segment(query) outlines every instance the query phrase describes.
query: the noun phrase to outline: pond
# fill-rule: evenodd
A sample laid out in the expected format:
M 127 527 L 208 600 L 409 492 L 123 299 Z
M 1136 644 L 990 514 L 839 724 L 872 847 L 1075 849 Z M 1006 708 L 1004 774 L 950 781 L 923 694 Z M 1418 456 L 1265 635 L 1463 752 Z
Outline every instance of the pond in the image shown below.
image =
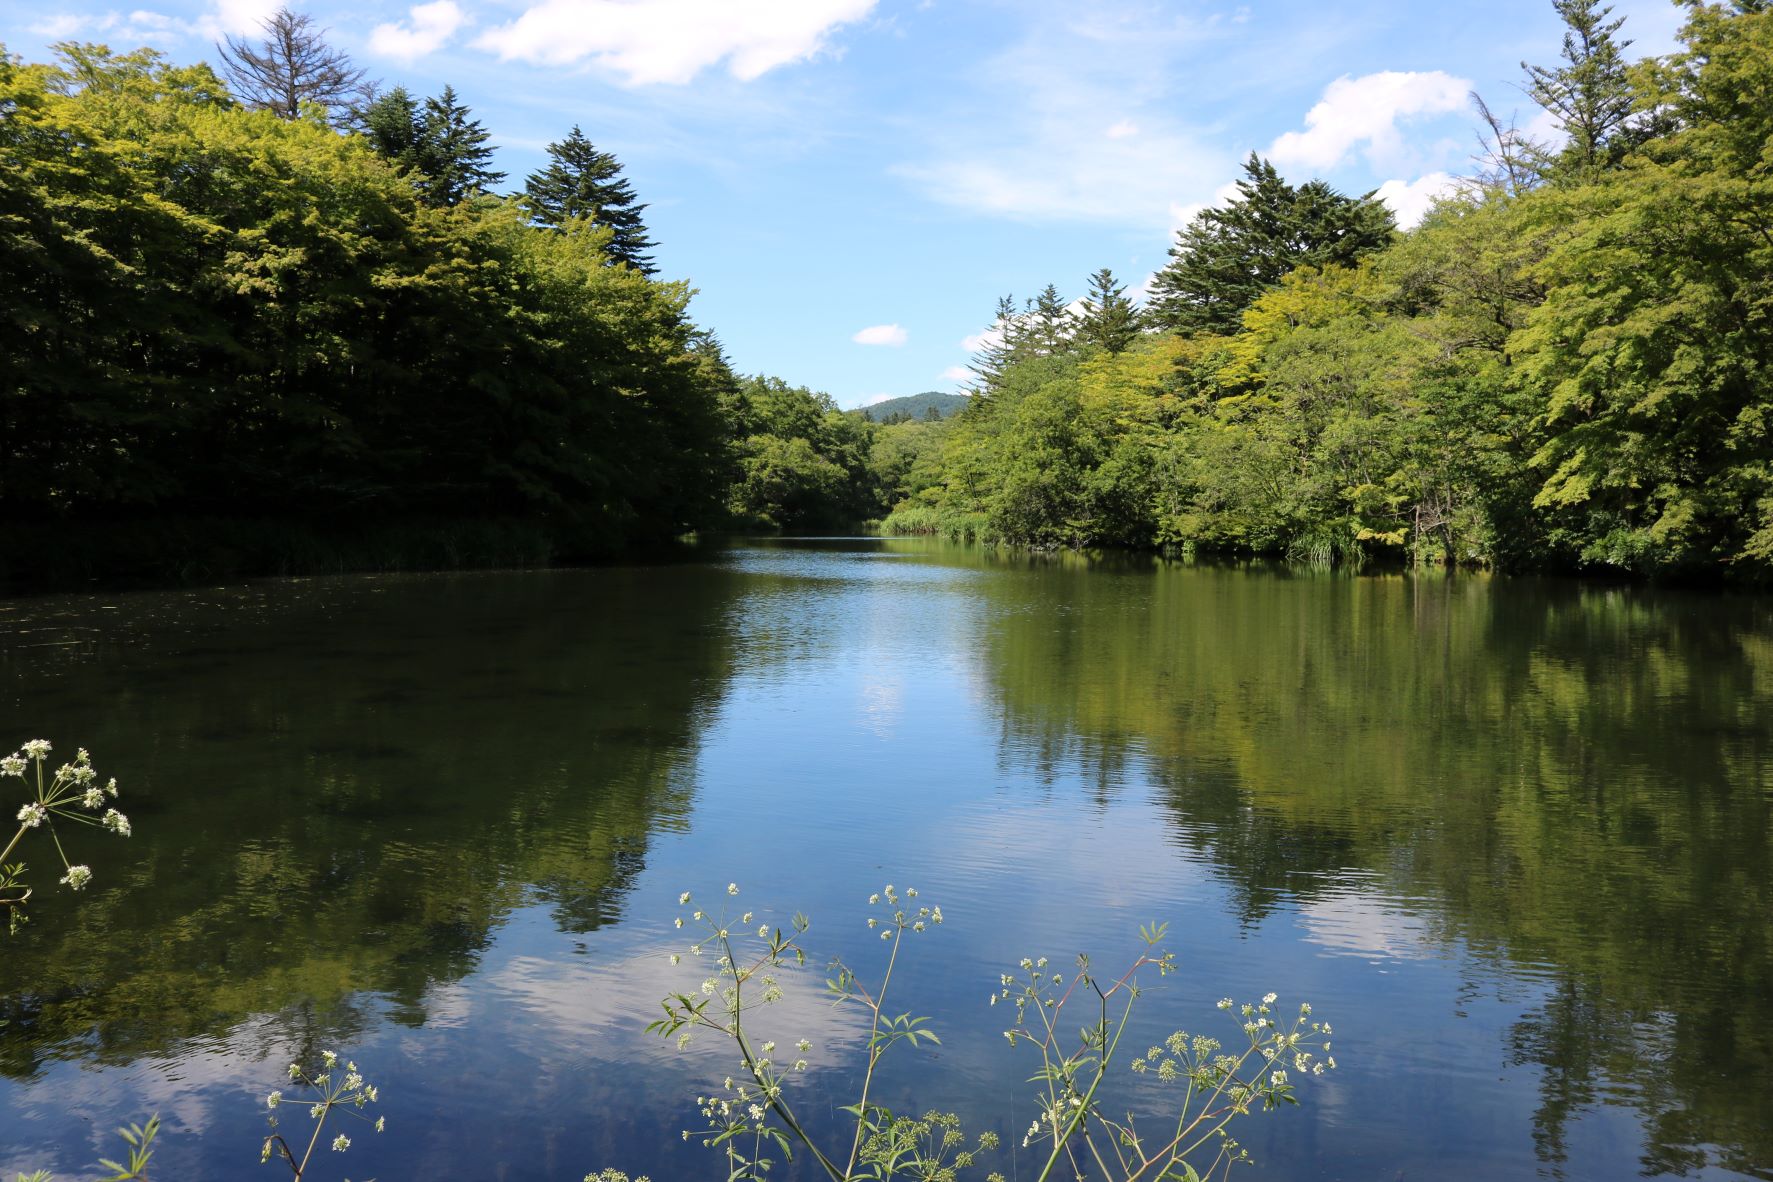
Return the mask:
M 680 891 L 742 904 L 773 924 L 806 911 L 809 948 L 876 972 L 883 948 L 863 923 L 869 893 L 914 884 L 947 922 L 908 945 L 893 989 L 943 1040 L 887 1059 L 879 1098 L 1005 1135 L 991 1168 L 1030 1177 L 1031 1060 L 1004 1041 L 1005 1013 L 986 1004 L 1001 974 L 1027 955 L 1117 967 L 1137 953 L 1140 924 L 1166 920 L 1180 969 L 1140 999 L 1138 1045 L 1176 1029 L 1236 1037 L 1215 999 L 1275 993 L 1335 1022 L 1338 1070 L 1301 1086 L 1302 1106 L 1244 1122 L 1252 1179 L 1773 1178 L 1773 600 L 1557 581 L 1348 575 L 1259 567 L 997 554 L 918 540 L 813 539 L 734 544 L 682 562 L 586 570 L 268 581 L 214 589 L 0 601 L 5 747 L 42 736 L 120 779 L 134 837 L 75 832 L 68 854 L 97 873 L 78 898 L 41 876 L 30 925 L 0 949 L 0 1169 L 85 1177 L 123 1123 L 162 1116 L 158 1178 L 288 1177 L 258 1162 L 267 1095 L 292 1061 L 335 1047 L 380 1085 L 383 1135 L 344 1123 L 355 1144 L 308 1177 L 571 1179 L 608 1166 L 664 1180 L 721 1176 L 719 1158 L 680 1134 L 701 1124 L 693 1101 L 737 1066 L 732 1052 L 704 1038 L 684 1051 L 643 1031 L 663 993 L 701 980 L 674 924 Z M 862 1026 L 818 997 L 822 972 L 794 974 L 770 1024 L 814 1045 L 796 1095 L 822 1128 L 850 1101 Z

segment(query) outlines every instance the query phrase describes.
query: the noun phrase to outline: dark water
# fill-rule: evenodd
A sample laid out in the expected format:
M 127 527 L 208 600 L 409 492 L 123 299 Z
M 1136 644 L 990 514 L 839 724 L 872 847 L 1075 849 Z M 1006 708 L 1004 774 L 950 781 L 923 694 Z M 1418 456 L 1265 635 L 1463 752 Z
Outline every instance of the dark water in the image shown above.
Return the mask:
M 913 542 L 777 542 L 677 566 L 568 572 L 290 581 L 217 590 L 0 602 L 5 747 L 42 735 L 121 779 L 136 833 L 128 842 L 76 833 L 69 855 L 98 871 L 86 896 L 40 890 L 32 924 L 0 952 L 0 1173 L 42 1167 L 73 1177 L 118 1147 L 108 1130 L 158 1111 L 165 1123 L 157 1178 L 288 1177 L 257 1162 L 265 1096 L 290 1060 L 329 1046 L 350 1052 L 381 1087 L 388 1130 L 320 1163 L 309 1178 L 577 1179 L 607 1165 L 668 1180 L 722 1176 L 720 1161 L 678 1135 L 698 1123 L 692 1098 L 735 1066 L 712 1042 L 681 1053 L 641 1031 L 662 992 L 700 977 L 669 965 L 677 892 L 743 885 L 742 903 L 772 920 L 807 910 L 812 948 L 869 965 L 881 948 L 861 924 L 865 896 L 886 882 L 916 885 L 949 921 L 917 944 L 896 989 L 945 1036 L 885 1072 L 888 1103 L 949 1107 L 1016 1144 L 1032 1113 L 1027 1061 L 1003 1044 L 1003 1012 L 985 1006 L 998 973 L 1023 956 L 1093 950 L 1102 968 L 1132 954 L 1140 922 L 1167 919 L 1184 969 L 1143 1001 L 1144 1027 L 1233 1033 L 1211 1001 L 1275 990 L 1336 1022 L 1339 1071 L 1302 1089 L 1304 1107 L 1244 1125 L 1257 1179 L 1773 1178 L 1773 602 L 1566 583 L 1312 576 L 1280 571 L 1004 558 Z M 859 1026 L 793 984 L 774 1026 L 816 1044 L 800 1101 L 817 1124 L 846 1102 Z M 1030 1160 L 1004 1150 L 992 1167 L 1028 1174 Z

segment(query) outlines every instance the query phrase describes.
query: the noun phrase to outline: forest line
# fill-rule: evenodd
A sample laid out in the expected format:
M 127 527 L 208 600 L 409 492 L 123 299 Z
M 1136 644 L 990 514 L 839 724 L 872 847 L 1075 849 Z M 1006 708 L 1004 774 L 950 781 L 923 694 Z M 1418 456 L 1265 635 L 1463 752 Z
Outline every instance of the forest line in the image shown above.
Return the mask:
M 255 40 L 220 45 L 221 69 L 67 43 L 47 65 L 0 55 L 0 281 L 12 293 L 0 322 L 0 507 L 15 533 L 102 536 L 215 516 L 329 529 L 328 523 L 513 522 L 542 538 L 530 556 L 546 561 L 599 557 L 699 530 L 828 528 L 876 520 L 887 531 L 1026 545 L 1273 554 L 1320 562 L 1394 561 L 1765 580 L 1773 568 L 1773 13 L 1756 0 L 1690 6 L 1679 53 L 1629 62 L 1619 20 L 1588 0 L 1555 0 L 1568 31 L 1558 65 L 1524 67 L 1523 87 L 1560 127 L 1560 143 L 1536 143 L 1477 99 L 1487 136 L 1485 169 L 1403 232 L 1375 196 L 1346 197 L 1316 179 L 1294 185 L 1252 153 L 1234 197 L 1183 228 L 1141 307 L 1106 269 L 1076 305 L 1050 286 L 1032 301 L 1002 300 L 965 412 L 950 420 L 875 424 L 810 389 L 734 372 L 714 334 L 689 316 L 690 286 L 657 275 L 642 205 L 616 160 L 573 126 L 520 188 L 499 196 L 488 134 L 451 87 L 430 98 L 373 89 L 304 16 L 282 11 Z M 454 541 L 423 562 L 473 561 Z

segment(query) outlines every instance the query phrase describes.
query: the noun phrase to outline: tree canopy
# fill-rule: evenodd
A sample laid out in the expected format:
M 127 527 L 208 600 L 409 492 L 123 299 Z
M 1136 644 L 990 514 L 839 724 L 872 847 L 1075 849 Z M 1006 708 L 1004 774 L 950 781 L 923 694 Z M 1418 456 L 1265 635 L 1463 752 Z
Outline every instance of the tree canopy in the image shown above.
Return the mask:
M 1758 3 L 1690 5 L 1680 53 L 1627 65 L 1620 22 L 1592 2 L 1556 0 L 1568 31 L 1561 65 L 1526 69 L 1530 90 L 1568 137 L 1557 153 L 1528 142 L 1480 102 L 1490 137 L 1490 172 L 1443 199 L 1420 225 L 1401 235 L 1375 200 L 1343 198 L 1316 180 L 1294 187 L 1253 156 L 1235 200 L 1192 221 L 1154 284 L 1150 330 L 1112 341 L 1090 326 L 1110 282 L 1099 272 L 1081 326 L 1057 348 L 1032 348 L 1032 306 L 999 303 L 996 335 L 975 361 L 980 394 L 945 439 L 932 477 L 898 503 L 886 527 L 1040 545 L 1126 545 L 1283 554 L 1311 562 L 1393 560 L 1773 580 L 1773 216 L 1765 175 L 1773 148 L 1773 11 Z
M 1349 265 L 1388 244 L 1396 228 L 1389 210 L 1371 194 L 1352 199 L 1315 180 L 1295 188 L 1282 179 L 1271 163 L 1251 153 L 1237 186 L 1237 196 L 1224 206 L 1204 209 L 1182 230 L 1170 251 L 1170 261 L 1158 274 L 1152 286 L 1151 317 L 1158 325 L 1176 331 L 1235 332 L 1243 311 L 1290 272 L 1301 266 Z

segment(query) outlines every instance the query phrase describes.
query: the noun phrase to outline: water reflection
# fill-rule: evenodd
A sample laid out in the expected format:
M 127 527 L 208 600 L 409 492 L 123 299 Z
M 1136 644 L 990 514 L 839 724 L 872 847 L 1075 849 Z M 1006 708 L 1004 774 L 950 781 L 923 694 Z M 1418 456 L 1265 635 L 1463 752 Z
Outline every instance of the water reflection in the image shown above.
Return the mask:
M 1568 1164 L 1567 1124 L 1601 1102 L 1637 1108 L 1647 1133 L 1643 1169 L 1677 1174 L 1707 1162 L 1766 1177 L 1773 1151 L 1764 1087 L 1773 1072 L 1773 698 L 1773 618 L 1765 601 L 1480 580 L 1306 578 L 1172 567 L 1137 579 L 1100 574 L 992 584 L 1017 602 L 993 614 L 988 657 L 1013 742 L 1038 765 L 1057 747 L 1114 780 L 1135 757 L 1159 780 L 1179 841 L 1218 868 L 1245 922 L 1297 907 L 1313 942 L 1382 958 L 1458 950 L 1512 972 L 1549 973 L 1552 994 L 1509 1029 L 1509 1057 L 1540 1070 L 1533 1136 L 1546 1166 Z M 1418 900 L 1405 911 L 1372 900 Z
M 766 907 L 812 910 L 820 949 L 860 959 L 872 951 L 849 906 L 891 875 L 945 901 L 949 929 L 905 970 L 905 987 L 944 1027 L 941 1083 L 917 1099 L 964 1109 L 974 1127 L 1025 1128 L 1024 1064 L 1003 1049 L 981 1001 L 1002 965 L 1032 952 L 1118 954 L 1140 921 L 1171 918 L 1188 967 L 1141 1035 L 1202 1018 L 1218 995 L 1277 986 L 1337 1011 L 1347 1068 L 1303 1109 L 1248 1136 L 1266 1178 L 1670 1174 L 1773 1178 L 1773 874 L 1773 609 L 1765 602 L 1549 583 L 1303 576 L 1284 571 L 987 553 L 918 542 L 829 540 L 746 547 L 689 566 L 429 578 L 312 580 L 205 592 L 0 603 L 0 665 L 15 726 L 86 744 L 125 781 L 138 836 L 91 858 L 103 877 L 80 908 L 50 891 L 28 932 L 0 949 L 0 1168 L 78 1169 L 107 1146 L 95 1132 L 161 1110 L 172 1177 L 234 1177 L 254 1146 L 253 1111 L 289 1056 L 348 1045 L 387 1082 L 391 1134 L 353 1150 L 352 1175 L 577 1178 L 605 1164 L 672 1178 L 706 1173 L 702 1151 L 677 1139 L 695 1089 L 729 1068 L 711 1046 L 682 1057 L 638 1031 L 660 993 L 694 967 L 668 965 L 671 905 L 678 890 L 741 878 Z M 794 1003 L 779 1020 L 814 1041 L 817 1088 L 862 1036 L 839 1011 Z M 908 1099 L 919 1077 L 911 1061 L 884 1075 L 888 1096 Z

